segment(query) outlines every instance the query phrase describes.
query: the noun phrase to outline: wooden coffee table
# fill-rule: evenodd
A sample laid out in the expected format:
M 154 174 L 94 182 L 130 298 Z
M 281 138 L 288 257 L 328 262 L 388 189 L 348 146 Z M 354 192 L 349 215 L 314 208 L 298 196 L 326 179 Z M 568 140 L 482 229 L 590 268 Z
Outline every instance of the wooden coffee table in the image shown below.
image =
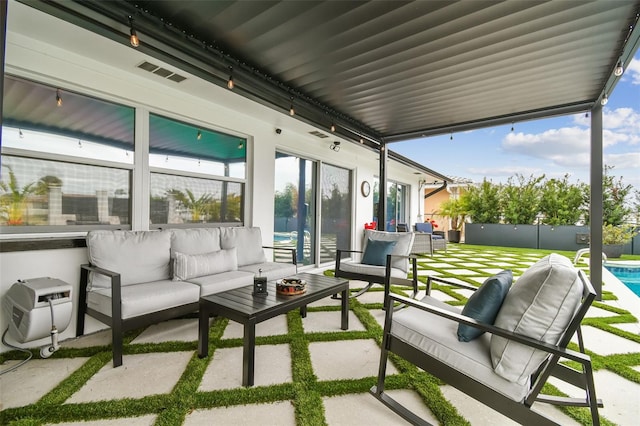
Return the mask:
M 300 307 L 302 316 L 306 317 L 306 306 L 310 303 L 341 292 L 341 329 L 348 330 L 349 292 L 349 280 L 307 273 L 299 273 L 294 276 L 306 281 L 306 293 L 299 295 L 287 296 L 276 294 L 275 281 L 268 282 L 268 296 L 252 296 L 253 286 L 247 286 L 201 297 L 199 304 L 199 331 L 198 354 L 200 358 L 208 356 L 209 328 L 209 319 L 211 315 L 221 316 L 240 323 L 244 325 L 243 368 L 242 386 L 253 386 L 254 382 L 255 348 L 255 324 Z

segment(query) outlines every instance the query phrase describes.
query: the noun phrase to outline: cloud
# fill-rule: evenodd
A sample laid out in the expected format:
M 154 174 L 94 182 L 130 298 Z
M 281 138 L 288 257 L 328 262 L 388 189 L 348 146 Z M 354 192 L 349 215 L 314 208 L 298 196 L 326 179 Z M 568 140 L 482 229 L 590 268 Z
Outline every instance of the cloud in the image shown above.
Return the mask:
M 558 165 L 567 166 L 584 166 L 589 164 L 589 153 L 590 133 L 589 129 L 574 126 L 557 129 L 550 129 L 538 134 L 512 133 L 507 134 L 502 143 L 502 148 L 509 153 L 518 154 L 545 160 L 549 160 Z
M 466 169 L 469 173 L 481 176 L 505 177 L 509 177 L 517 174 L 521 174 L 525 176 L 534 175 L 540 175 L 544 172 L 541 168 L 527 167 L 503 166 L 505 167 L 488 167 L 484 168 L 480 167 L 471 167 Z
M 614 165 L 616 169 L 633 169 L 640 170 L 640 151 L 638 152 L 631 152 L 619 154 L 609 154 L 605 155 L 604 159 L 605 163 L 610 165 Z
M 625 77 L 630 77 L 632 85 L 640 85 L 640 59 L 634 58 L 628 65 L 625 71 Z

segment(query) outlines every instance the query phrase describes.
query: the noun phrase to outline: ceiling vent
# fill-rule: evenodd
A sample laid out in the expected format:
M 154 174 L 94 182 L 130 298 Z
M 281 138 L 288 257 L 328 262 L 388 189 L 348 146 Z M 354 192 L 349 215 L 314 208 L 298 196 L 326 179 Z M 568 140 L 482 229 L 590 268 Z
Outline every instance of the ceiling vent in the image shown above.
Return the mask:
M 179 83 L 187 79 L 185 77 L 167 69 L 163 68 L 159 66 L 146 61 L 144 61 L 137 66 L 137 67 L 143 70 L 150 72 L 159 76 L 166 79 Z
M 329 136 L 325 134 L 315 130 L 310 132 L 308 132 L 312 135 L 316 136 L 316 137 L 324 139 L 329 137 Z

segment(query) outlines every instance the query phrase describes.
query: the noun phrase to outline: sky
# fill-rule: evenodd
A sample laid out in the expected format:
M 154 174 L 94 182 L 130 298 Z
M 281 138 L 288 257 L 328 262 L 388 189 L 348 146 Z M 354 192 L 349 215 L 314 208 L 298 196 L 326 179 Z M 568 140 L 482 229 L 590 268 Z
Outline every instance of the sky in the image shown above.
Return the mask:
M 548 178 L 561 178 L 567 173 L 571 182 L 589 183 L 590 155 L 589 151 L 590 129 L 590 120 L 584 113 L 539 120 L 514 123 L 512 132 L 510 124 L 453 134 L 453 141 L 450 134 L 404 142 L 394 143 L 390 149 L 448 177 L 458 177 L 480 182 L 485 178 L 495 183 L 503 183 L 518 172 L 527 178 L 532 175 L 536 177 L 544 175 Z M 603 110 L 603 156 L 605 165 L 615 166 L 611 174 L 622 179 L 624 184 L 629 184 L 640 191 L 640 52 L 628 65 Z

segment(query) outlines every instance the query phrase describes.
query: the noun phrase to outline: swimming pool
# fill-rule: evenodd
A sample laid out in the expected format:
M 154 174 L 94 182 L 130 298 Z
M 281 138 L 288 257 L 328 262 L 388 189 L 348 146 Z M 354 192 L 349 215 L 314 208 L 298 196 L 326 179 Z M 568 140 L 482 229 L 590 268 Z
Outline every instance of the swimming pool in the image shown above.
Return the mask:
M 640 296 L 640 262 L 634 261 L 628 261 L 626 262 L 606 262 L 603 266 L 608 270 L 623 283 L 637 295 Z

